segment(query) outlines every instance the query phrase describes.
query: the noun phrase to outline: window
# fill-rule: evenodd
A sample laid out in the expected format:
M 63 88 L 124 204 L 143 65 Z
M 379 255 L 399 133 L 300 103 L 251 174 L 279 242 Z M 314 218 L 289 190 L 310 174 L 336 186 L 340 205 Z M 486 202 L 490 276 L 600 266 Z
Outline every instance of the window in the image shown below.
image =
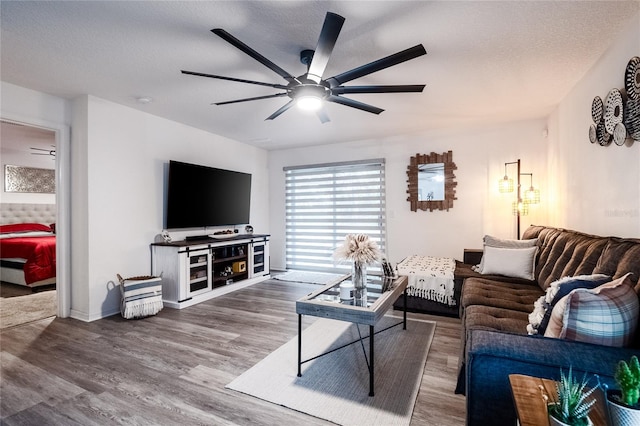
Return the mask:
M 333 250 L 343 242 L 346 235 L 352 233 L 364 233 L 377 242 L 382 252 L 386 253 L 385 179 L 384 159 L 293 167 L 285 168 L 286 182 L 286 268 L 315 271 L 346 273 L 351 272 L 351 263 L 333 259 Z M 374 273 L 379 269 L 379 265 L 372 266 L 369 270 Z

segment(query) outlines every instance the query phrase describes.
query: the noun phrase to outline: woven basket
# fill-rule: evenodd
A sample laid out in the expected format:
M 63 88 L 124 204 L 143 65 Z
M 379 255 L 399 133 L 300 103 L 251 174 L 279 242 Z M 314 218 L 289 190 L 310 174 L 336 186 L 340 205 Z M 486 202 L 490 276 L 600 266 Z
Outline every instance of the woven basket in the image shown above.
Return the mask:
M 121 315 L 126 319 L 144 318 L 148 316 L 155 315 L 163 308 L 161 277 L 147 276 L 139 276 L 127 278 L 123 278 L 117 273 L 117 278 L 120 283 L 121 297 Z

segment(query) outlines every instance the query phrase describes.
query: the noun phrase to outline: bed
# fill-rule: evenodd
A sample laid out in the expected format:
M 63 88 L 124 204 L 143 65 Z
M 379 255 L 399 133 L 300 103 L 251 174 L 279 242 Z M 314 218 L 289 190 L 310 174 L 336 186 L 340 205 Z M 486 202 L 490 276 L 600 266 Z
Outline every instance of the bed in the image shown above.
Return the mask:
M 56 264 L 55 205 L 47 204 L 0 204 L 0 281 L 33 287 L 56 284 Z

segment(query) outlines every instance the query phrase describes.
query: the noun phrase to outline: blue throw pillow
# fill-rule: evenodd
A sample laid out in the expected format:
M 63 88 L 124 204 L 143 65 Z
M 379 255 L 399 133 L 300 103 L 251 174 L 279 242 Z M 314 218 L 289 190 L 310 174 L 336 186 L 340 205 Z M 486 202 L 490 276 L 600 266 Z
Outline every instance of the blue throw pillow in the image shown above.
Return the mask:
M 607 282 L 611 281 L 611 277 L 603 274 L 595 274 L 591 275 L 583 275 L 572 277 L 565 277 L 551 283 L 546 292 L 544 303 L 545 309 L 545 313 L 537 329 L 537 333 L 542 335 L 545 333 L 553 308 L 558 301 L 575 289 L 580 288 L 593 289 Z

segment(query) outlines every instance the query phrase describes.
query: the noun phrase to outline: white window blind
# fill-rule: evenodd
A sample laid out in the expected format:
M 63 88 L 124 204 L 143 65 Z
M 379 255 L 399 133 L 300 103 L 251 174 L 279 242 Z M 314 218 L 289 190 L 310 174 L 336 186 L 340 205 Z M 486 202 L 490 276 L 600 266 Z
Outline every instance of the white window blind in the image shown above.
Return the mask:
M 286 269 L 298 269 L 314 271 L 347 273 L 351 271 L 351 263 L 332 259 L 333 252 L 343 241 L 346 235 L 352 233 L 364 233 L 378 243 L 382 253 L 386 253 L 385 178 L 384 159 L 293 167 L 284 169 L 286 177 Z M 379 270 L 379 265 L 372 265 L 368 271 L 375 273 Z

